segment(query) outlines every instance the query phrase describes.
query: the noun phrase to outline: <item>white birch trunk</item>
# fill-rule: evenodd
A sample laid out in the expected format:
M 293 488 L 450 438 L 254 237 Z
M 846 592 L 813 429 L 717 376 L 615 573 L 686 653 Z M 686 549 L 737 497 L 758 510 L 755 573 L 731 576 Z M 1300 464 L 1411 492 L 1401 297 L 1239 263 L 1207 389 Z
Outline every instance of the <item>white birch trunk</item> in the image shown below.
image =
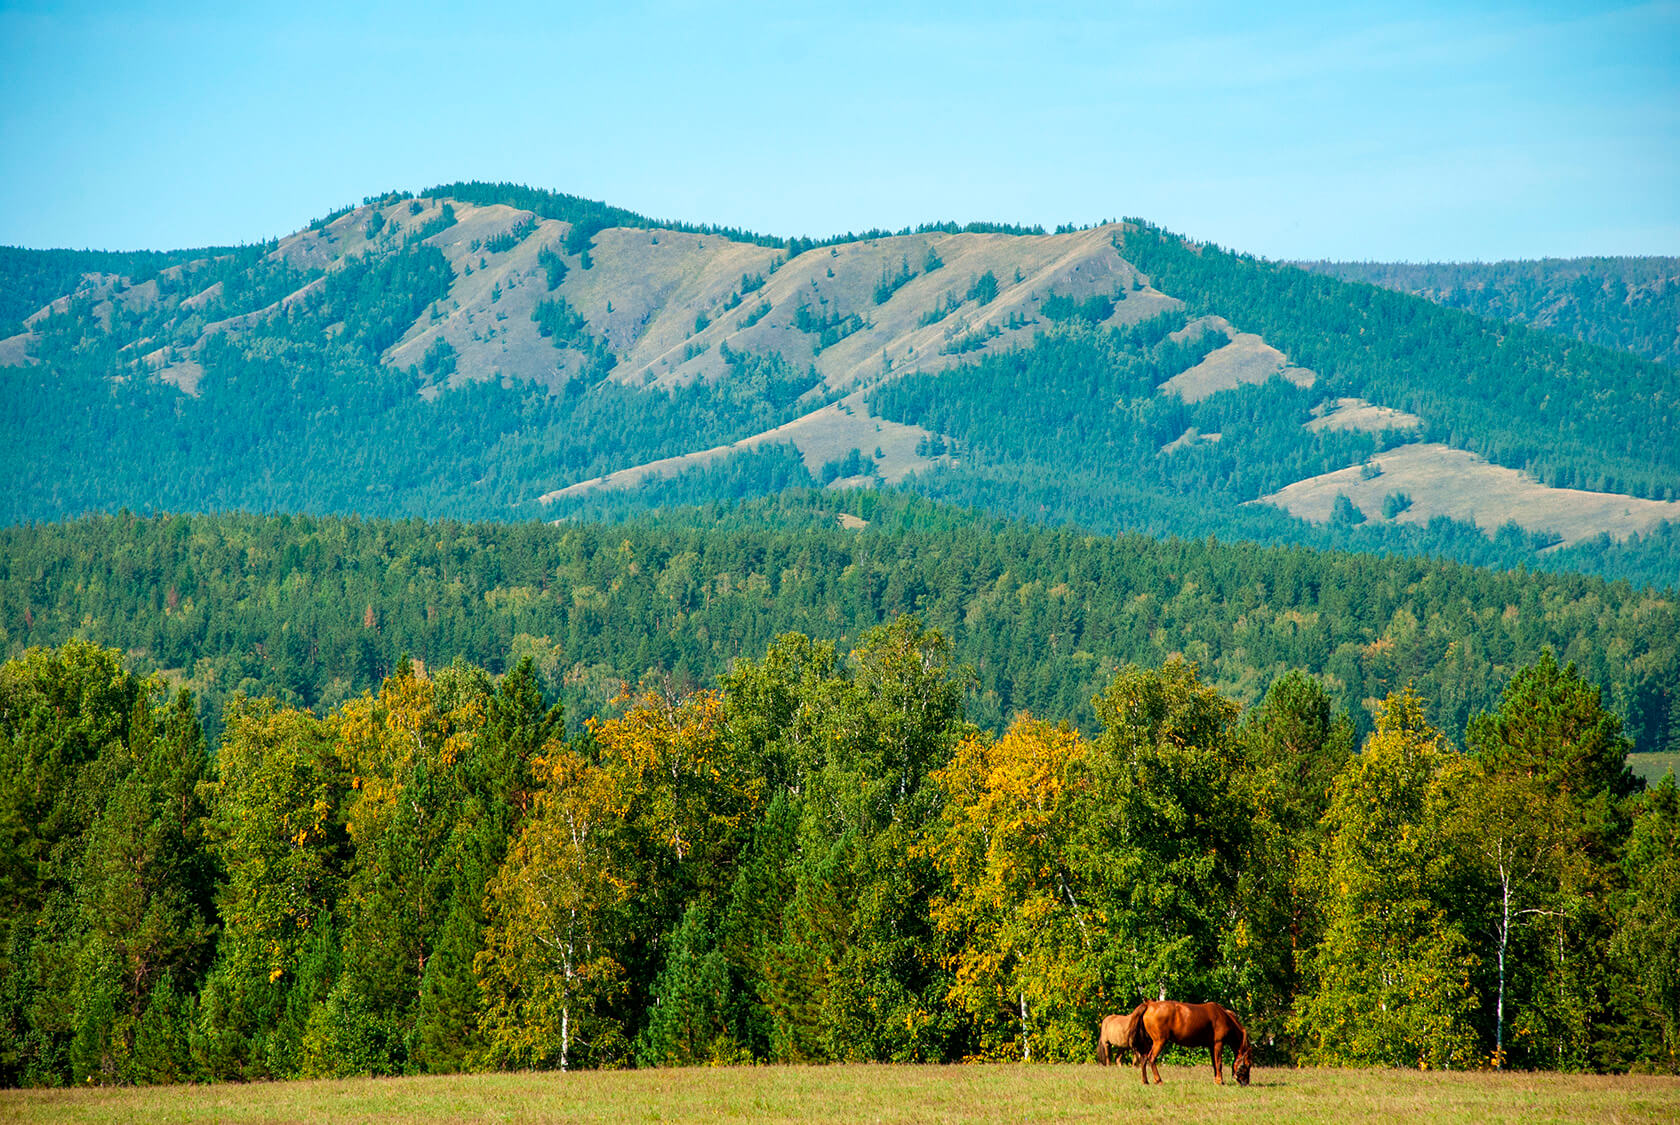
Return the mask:
M 1501 863 L 1500 871 L 1502 891 L 1502 911 L 1498 957 L 1498 995 L 1496 1013 L 1496 1067 L 1502 1070 L 1504 1061 L 1503 1044 L 1503 1018 L 1506 977 L 1506 955 L 1511 923 L 1511 906 L 1510 877 L 1505 865 Z
M 573 977 L 573 947 L 570 937 L 576 926 L 576 912 L 575 908 L 570 911 L 570 923 L 563 961 L 565 1001 L 562 1008 L 560 1070 L 565 1073 L 569 1068 L 569 1025 L 571 984 Z
M 1023 1061 L 1030 1061 L 1030 1045 L 1028 1037 L 1028 1011 L 1024 991 L 1019 997 L 1023 1053 Z

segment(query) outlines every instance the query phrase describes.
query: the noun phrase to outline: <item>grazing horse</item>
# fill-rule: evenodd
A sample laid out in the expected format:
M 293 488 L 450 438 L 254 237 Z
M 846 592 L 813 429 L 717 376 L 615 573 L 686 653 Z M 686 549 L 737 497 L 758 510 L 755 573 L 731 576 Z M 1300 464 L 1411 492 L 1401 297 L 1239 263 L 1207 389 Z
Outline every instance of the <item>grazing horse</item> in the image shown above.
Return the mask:
M 1233 1072 L 1239 1085 L 1248 1086 L 1252 1062 L 1249 1034 L 1231 1011 L 1216 1003 L 1185 1003 L 1173 1001 L 1160 1001 L 1141 1004 L 1131 1044 L 1141 1057 L 1140 1071 L 1145 1084 L 1149 1084 L 1149 1072 L 1153 1070 L 1155 1084 L 1163 1082 L 1156 1061 L 1168 1044 L 1211 1049 L 1215 1081 L 1223 1085 L 1222 1056 L 1224 1046 L 1229 1042 L 1235 1053 Z
M 1142 1048 L 1138 1046 L 1138 1026 L 1147 1005 L 1141 1003 L 1130 1014 L 1117 1014 L 1106 1016 L 1099 1025 L 1099 1038 L 1097 1050 L 1097 1060 L 1100 1065 L 1117 1065 L 1123 1053 L 1130 1048 L 1138 1059 L 1148 1047 L 1148 1040 L 1144 1039 Z

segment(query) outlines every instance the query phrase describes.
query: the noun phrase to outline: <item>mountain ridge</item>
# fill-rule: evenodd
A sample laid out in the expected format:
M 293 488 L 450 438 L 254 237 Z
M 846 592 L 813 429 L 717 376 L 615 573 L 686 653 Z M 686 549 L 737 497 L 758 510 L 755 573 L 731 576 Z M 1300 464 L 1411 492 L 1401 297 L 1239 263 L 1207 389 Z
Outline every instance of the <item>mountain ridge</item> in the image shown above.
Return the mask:
M 13 454 L 44 478 L 11 503 L 14 520 L 116 505 L 302 507 L 334 511 L 560 517 L 603 488 L 634 505 L 669 488 L 699 498 L 761 494 L 774 481 L 986 494 L 1012 512 L 1006 480 L 1139 498 L 1136 506 L 1067 498 L 1039 512 L 1103 529 L 1178 519 L 1268 541 L 1310 541 L 1313 521 L 1363 522 L 1371 549 L 1454 550 L 1462 527 L 1491 535 L 1512 523 L 1534 563 L 1560 544 L 1649 539 L 1680 507 L 1680 465 L 1660 446 L 1680 395 L 1670 370 L 1619 353 L 1571 343 L 1190 242 L 1136 220 L 1047 233 L 986 223 L 802 240 L 666 225 L 603 204 L 506 185 L 458 185 L 456 196 L 389 194 L 328 216 L 281 240 L 160 268 L 144 281 L 97 273 L 24 319 L 24 331 L 0 342 L 0 374 L 13 388 L 10 428 L 26 434 Z M 100 480 L 65 454 L 116 429 L 127 448 L 177 448 L 154 469 L 163 488 Z M 1340 485 L 1381 475 L 1385 449 L 1430 441 L 1463 454 L 1412 490 Z M 266 452 L 261 482 L 233 449 L 205 458 L 230 426 Z M 989 402 L 959 424 L 943 399 L 955 394 Z M 1253 521 L 1237 509 L 1257 502 L 1294 515 Z M 1494 471 L 1520 473 L 1521 496 L 1491 487 Z M 994 380 L 1024 380 L 1000 398 Z

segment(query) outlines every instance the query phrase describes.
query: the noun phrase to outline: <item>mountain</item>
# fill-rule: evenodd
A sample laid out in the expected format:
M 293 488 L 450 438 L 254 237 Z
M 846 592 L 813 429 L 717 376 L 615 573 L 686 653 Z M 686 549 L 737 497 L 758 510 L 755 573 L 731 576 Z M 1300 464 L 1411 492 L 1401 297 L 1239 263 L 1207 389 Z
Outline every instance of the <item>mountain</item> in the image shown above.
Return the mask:
M 1121 529 L 1443 555 L 1471 562 L 1576 570 L 1680 586 L 1671 522 L 1680 514 L 1680 454 L 1674 441 L 1680 373 L 1631 354 L 1479 318 L 1413 297 L 1196 245 L 1135 220 L 1056 232 L 951 223 L 813 242 L 662 222 L 587 200 L 508 185 L 458 184 L 420 194 L 378 196 L 278 241 L 130 271 L 88 269 L 0 341 L 9 477 L 22 482 L 0 509 L 6 521 L 52 519 L 92 510 L 264 510 L 496 518 L 615 516 L 653 506 L 771 493 L 790 486 L 893 486 L 1025 518 Z M 5 291 L 42 293 L 40 263 L 11 251 Z
M 1345 280 L 1364 282 L 1419 296 L 1449 307 L 1566 335 L 1591 343 L 1628 351 L 1671 366 L 1680 364 L 1680 257 L 1594 257 L 1590 258 L 1458 263 L 1299 262 L 1300 267 Z

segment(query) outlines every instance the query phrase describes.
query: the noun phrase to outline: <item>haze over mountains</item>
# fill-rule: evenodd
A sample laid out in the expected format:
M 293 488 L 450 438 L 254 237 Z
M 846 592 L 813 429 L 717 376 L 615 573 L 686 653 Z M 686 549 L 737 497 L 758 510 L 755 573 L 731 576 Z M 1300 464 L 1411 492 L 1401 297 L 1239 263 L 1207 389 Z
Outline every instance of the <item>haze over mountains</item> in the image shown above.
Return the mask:
M 1481 263 L 1300 262 L 1301 267 L 1346 280 L 1368 282 L 1482 315 L 1561 333 L 1592 343 L 1628 351 L 1672 366 L 1680 362 L 1680 257 L 1610 257 Z
M 1470 561 L 1576 569 L 1671 585 L 1680 579 L 1670 522 L 1680 517 L 1679 372 L 1629 353 L 1479 318 L 1420 299 L 1198 246 L 1136 221 L 1054 232 L 950 225 L 813 242 L 660 224 L 602 204 L 505 185 L 463 184 L 371 200 L 274 243 L 206 255 L 74 259 L 58 252 L 7 251 L 7 308 L 43 297 L 0 344 L 13 492 L 5 519 L 52 519 L 91 509 L 256 509 L 512 518 L 615 514 L 657 505 L 770 493 L 791 486 L 897 486 L 1007 514 L 1117 529 L 1444 554 Z M 1673 333 L 1616 330 L 1613 309 L 1658 322 L 1675 296 L 1674 271 L 1642 259 L 1632 288 L 1583 269 L 1515 283 L 1407 276 L 1415 289 L 1464 307 L 1467 292 L 1505 294 L 1478 307 L 1673 359 Z M 1534 289 L 1545 310 L 1517 316 Z

